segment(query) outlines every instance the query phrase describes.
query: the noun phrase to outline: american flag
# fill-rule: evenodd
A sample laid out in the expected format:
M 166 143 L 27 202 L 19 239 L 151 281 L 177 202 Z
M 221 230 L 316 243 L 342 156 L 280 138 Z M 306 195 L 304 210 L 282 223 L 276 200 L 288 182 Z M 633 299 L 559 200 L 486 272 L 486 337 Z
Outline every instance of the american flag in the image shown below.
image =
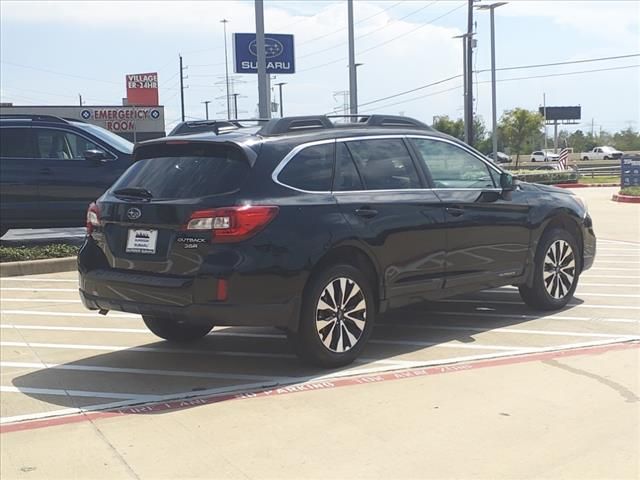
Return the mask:
M 566 148 L 565 148 L 563 149 L 562 149 L 559 155 L 558 163 L 561 170 L 567 170 L 568 168 L 567 162 L 569 157 L 570 149 Z

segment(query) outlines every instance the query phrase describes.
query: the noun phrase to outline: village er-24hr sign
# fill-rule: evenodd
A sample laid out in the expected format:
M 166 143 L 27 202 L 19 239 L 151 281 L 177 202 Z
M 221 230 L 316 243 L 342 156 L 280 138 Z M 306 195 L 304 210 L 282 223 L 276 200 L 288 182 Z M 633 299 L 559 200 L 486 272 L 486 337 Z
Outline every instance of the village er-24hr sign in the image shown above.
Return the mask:
M 295 74 L 294 39 L 293 35 L 285 34 L 265 34 L 265 44 L 266 72 L 269 74 Z M 257 42 L 255 33 L 234 33 L 233 37 L 234 55 L 234 72 L 241 74 L 253 74 L 257 73 Z

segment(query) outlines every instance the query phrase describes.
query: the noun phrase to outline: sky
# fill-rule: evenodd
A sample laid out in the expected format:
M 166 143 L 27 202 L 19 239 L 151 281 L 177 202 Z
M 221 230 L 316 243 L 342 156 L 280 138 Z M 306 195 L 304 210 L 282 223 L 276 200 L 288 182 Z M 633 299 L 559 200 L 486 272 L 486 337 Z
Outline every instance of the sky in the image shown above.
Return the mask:
M 254 3 L 248 0 L 226 1 L 23 1 L 1 0 L 0 5 L 0 101 L 23 105 L 77 105 L 79 93 L 88 105 L 119 105 L 126 95 L 125 74 L 159 72 L 160 103 L 164 105 L 167 131 L 180 119 L 180 99 L 178 57 L 181 53 L 186 68 L 185 113 L 188 119 L 205 118 L 204 101 L 210 100 L 210 118 L 226 118 L 223 18 L 227 20 L 229 66 L 242 117 L 257 116 L 257 76 L 233 74 L 231 33 L 255 31 Z M 631 55 L 620 59 L 497 71 L 497 115 L 517 107 L 537 110 L 546 95 L 546 106 L 581 105 L 582 121 L 569 128 L 612 132 L 630 127 L 640 129 L 640 1 L 603 1 L 515 0 L 495 10 L 496 66 L 502 68 Z M 392 1 L 354 0 L 356 59 L 358 66 L 358 97 L 361 113 L 403 114 L 432 124 L 433 116 L 461 117 L 463 109 L 462 78 L 457 78 L 386 100 L 377 100 L 462 74 L 462 40 L 452 38 L 466 32 L 467 12 L 465 0 Z M 264 0 L 265 32 L 291 34 L 295 37 L 296 74 L 278 76 L 272 83 L 284 82 L 284 115 L 322 114 L 341 109 L 348 86 L 347 1 Z M 475 11 L 477 47 L 474 51 L 475 110 L 491 128 L 490 24 L 488 11 Z

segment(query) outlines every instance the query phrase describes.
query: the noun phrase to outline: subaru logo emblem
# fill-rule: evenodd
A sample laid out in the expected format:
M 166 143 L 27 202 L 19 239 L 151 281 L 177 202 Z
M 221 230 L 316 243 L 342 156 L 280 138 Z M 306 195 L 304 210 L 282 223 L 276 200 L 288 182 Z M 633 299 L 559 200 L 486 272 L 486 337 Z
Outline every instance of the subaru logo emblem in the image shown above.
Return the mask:
M 136 220 L 140 218 L 141 216 L 141 210 L 137 208 L 130 208 L 127 212 L 127 218 L 131 220 Z
M 271 58 L 279 56 L 283 53 L 284 47 L 281 42 L 275 39 L 269 37 L 265 37 L 265 54 L 266 58 Z M 257 41 L 253 40 L 249 45 L 249 50 L 251 54 L 257 57 Z

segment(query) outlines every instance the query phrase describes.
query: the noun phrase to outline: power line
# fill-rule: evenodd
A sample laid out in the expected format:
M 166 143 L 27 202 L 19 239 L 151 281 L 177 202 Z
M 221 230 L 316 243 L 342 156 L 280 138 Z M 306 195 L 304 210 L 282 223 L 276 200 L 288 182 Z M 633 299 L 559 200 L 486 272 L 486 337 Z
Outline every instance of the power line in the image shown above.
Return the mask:
M 527 65 L 507 67 L 498 68 L 495 70 L 500 71 L 526 69 L 573 64 L 593 62 L 629 58 L 636 57 L 640 56 L 640 53 L 636 53 L 634 54 L 623 55 L 617 56 L 603 57 L 568 61 L 556 62 L 552 63 L 542 64 Z M 484 69 L 480 70 L 477 70 L 476 73 L 481 73 L 490 71 L 490 69 Z
M 457 7 L 439 16 L 434 18 L 427 22 L 407 32 L 398 35 L 386 41 L 373 46 L 364 50 L 358 52 L 359 55 L 370 51 L 387 44 L 412 33 L 441 19 L 453 13 L 466 5 L 467 4 L 462 4 Z M 327 62 L 304 69 L 298 71 L 297 73 L 301 73 L 313 70 L 336 63 L 346 61 L 344 57 L 338 59 Z
M 616 67 L 569 72 L 551 74 L 532 76 L 508 78 L 504 79 L 498 79 L 497 82 L 504 82 L 535 79 L 550 77 L 566 76 L 573 75 L 606 71 L 617 70 L 640 67 L 640 64 L 636 65 L 632 65 Z M 376 107 L 377 109 L 386 108 L 405 103 L 440 94 L 446 93 L 463 87 L 460 85 L 455 87 L 445 90 L 411 98 L 385 105 Z M 475 82 L 476 83 L 490 83 L 490 79 L 485 81 Z M 384 99 L 380 99 L 379 101 L 367 102 L 367 104 L 376 103 Z M 358 106 L 366 105 L 364 103 Z M 451 77 L 450 79 L 457 78 L 455 77 Z M 461 78 L 461 75 L 456 76 Z M 443 84 L 443 81 L 438 82 Z
M 11 62 L 1 61 L 0 63 L 7 65 L 43 72 L 56 75 L 93 81 L 111 84 L 121 86 L 121 82 L 116 82 L 102 79 L 87 77 L 71 74 L 69 74 L 41 68 Z
M 392 21 L 380 27 L 369 32 L 363 34 L 356 37 L 356 41 L 386 28 L 411 16 L 416 14 L 425 9 L 436 3 L 441 0 L 436 0 L 398 19 Z M 304 58 L 328 51 L 337 48 L 341 47 L 347 43 L 342 41 L 341 43 L 325 48 L 308 53 L 304 55 L 298 56 L 298 58 Z M 356 25 L 361 23 L 367 19 L 359 21 L 354 25 Z M 340 29 L 335 32 L 345 30 L 345 27 Z M 371 18 L 371 16 L 366 18 Z

